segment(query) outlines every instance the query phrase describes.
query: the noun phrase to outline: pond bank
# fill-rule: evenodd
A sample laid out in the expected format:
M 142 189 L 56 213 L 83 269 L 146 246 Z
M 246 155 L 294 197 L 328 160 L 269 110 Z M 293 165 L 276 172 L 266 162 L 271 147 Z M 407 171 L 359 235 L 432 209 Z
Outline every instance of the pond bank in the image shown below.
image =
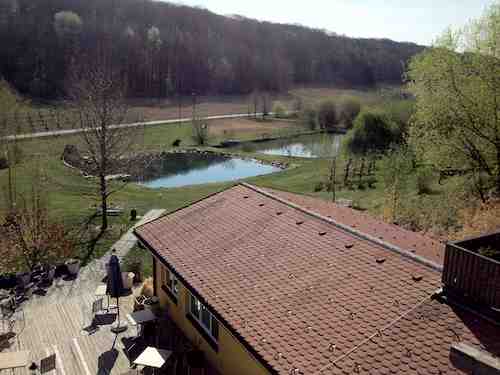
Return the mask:
M 194 148 L 174 149 L 167 151 L 137 154 L 113 162 L 113 166 L 106 179 L 134 182 L 149 188 L 176 187 L 209 183 L 233 181 L 277 172 L 288 168 L 288 162 L 255 158 L 224 151 Z M 97 175 L 88 159 L 80 155 L 75 146 L 67 145 L 61 159 L 66 167 L 77 169 L 86 178 L 93 178 Z

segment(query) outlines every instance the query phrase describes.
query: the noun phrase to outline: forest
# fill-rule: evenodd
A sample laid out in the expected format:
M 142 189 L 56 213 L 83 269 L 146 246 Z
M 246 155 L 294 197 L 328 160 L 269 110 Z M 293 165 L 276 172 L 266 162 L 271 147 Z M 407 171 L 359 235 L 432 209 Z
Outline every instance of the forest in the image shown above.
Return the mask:
M 72 65 L 83 59 L 91 59 L 106 49 L 107 61 L 126 81 L 128 95 L 132 97 L 172 97 L 195 93 L 205 95 L 246 94 L 255 90 L 270 91 L 283 91 L 295 85 L 373 86 L 383 83 L 399 83 L 408 61 L 424 48 L 412 43 L 400 43 L 384 39 L 355 39 L 298 25 L 263 22 L 238 16 L 221 16 L 204 9 L 148 0 L 0 0 L 0 75 L 22 94 L 41 99 L 60 99 L 66 96 L 66 79 Z

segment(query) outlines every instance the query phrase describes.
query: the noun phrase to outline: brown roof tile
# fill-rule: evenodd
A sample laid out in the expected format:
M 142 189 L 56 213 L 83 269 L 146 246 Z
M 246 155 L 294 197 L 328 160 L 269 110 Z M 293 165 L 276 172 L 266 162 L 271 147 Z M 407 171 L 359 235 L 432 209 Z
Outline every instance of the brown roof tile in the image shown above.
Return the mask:
M 136 233 L 167 262 L 191 288 L 195 290 L 221 319 L 277 373 L 290 374 L 295 367 L 303 374 L 316 374 L 322 369 L 335 373 L 386 373 L 404 371 L 411 373 L 430 368 L 429 361 L 450 367 L 445 338 L 436 337 L 435 332 L 444 333 L 450 324 L 461 324 L 450 309 L 430 301 L 430 297 L 441 285 L 439 272 L 374 242 L 356 236 L 326 221 L 248 186 L 239 185 L 136 229 Z M 416 306 L 420 306 L 414 313 L 422 312 L 426 318 L 412 325 L 410 315 L 400 318 Z M 397 320 L 378 340 L 365 344 L 365 340 Z M 465 324 L 461 332 L 471 340 L 474 336 Z M 434 311 L 430 317 L 425 316 L 427 306 Z M 411 357 L 405 357 L 406 346 L 411 352 Z M 446 317 L 444 321 L 435 321 L 436 317 Z M 424 342 L 433 349 L 428 350 Z
M 426 258 L 441 265 L 444 260 L 444 246 L 442 242 L 436 239 L 414 232 L 405 229 L 396 225 L 386 223 L 365 213 L 346 207 L 340 206 L 325 200 L 304 195 L 264 188 L 268 192 L 291 202 L 309 209 L 346 225 L 395 245 L 401 248 Z

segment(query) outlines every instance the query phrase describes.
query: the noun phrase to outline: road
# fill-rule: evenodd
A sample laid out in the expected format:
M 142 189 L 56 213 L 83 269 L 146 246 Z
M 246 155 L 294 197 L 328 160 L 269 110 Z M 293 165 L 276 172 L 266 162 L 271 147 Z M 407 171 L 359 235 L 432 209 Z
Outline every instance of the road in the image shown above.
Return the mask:
M 3 139 L 11 141 L 51 137 L 56 136 L 63 136 L 72 135 L 93 130 L 91 129 L 78 128 L 76 129 L 58 130 L 23 134 L 6 136 Z M 173 124 L 186 123 L 191 122 L 193 118 L 189 117 L 189 118 L 174 119 L 168 120 L 161 120 L 145 122 L 141 122 L 126 124 L 112 125 L 109 127 L 115 129 L 118 128 L 129 128 L 145 126 L 152 126 Z M 223 119 L 240 118 L 249 117 L 248 113 L 244 114 L 234 114 L 210 116 L 199 118 L 203 121 Z M 262 113 L 257 113 L 256 116 L 262 116 Z M 273 113 L 269 113 L 269 115 L 273 115 Z

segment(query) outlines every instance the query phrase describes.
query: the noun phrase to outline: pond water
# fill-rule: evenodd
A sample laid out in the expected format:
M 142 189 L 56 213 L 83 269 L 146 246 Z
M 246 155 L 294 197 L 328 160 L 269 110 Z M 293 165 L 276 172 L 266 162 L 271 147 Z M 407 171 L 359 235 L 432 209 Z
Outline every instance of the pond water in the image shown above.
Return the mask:
M 168 154 L 153 161 L 142 171 L 141 176 L 137 178 L 137 182 L 149 188 L 168 188 L 209 183 L 232 181 L 280 171 L 281 169 L 275 166 L 262 164 L 257 161 L 226 157 L 221 155 L 206 153 L 207 154 L 191 153 L 175 153 L 173 154 Z
M 310 158 L 319 158 L 332 157 L 338 154 L 343 134 L 314 134 L 312 135 L 305 135 L 269 141 L 249 143 L 236 147 L 247 152 L 256 152 L 271 155 Z

